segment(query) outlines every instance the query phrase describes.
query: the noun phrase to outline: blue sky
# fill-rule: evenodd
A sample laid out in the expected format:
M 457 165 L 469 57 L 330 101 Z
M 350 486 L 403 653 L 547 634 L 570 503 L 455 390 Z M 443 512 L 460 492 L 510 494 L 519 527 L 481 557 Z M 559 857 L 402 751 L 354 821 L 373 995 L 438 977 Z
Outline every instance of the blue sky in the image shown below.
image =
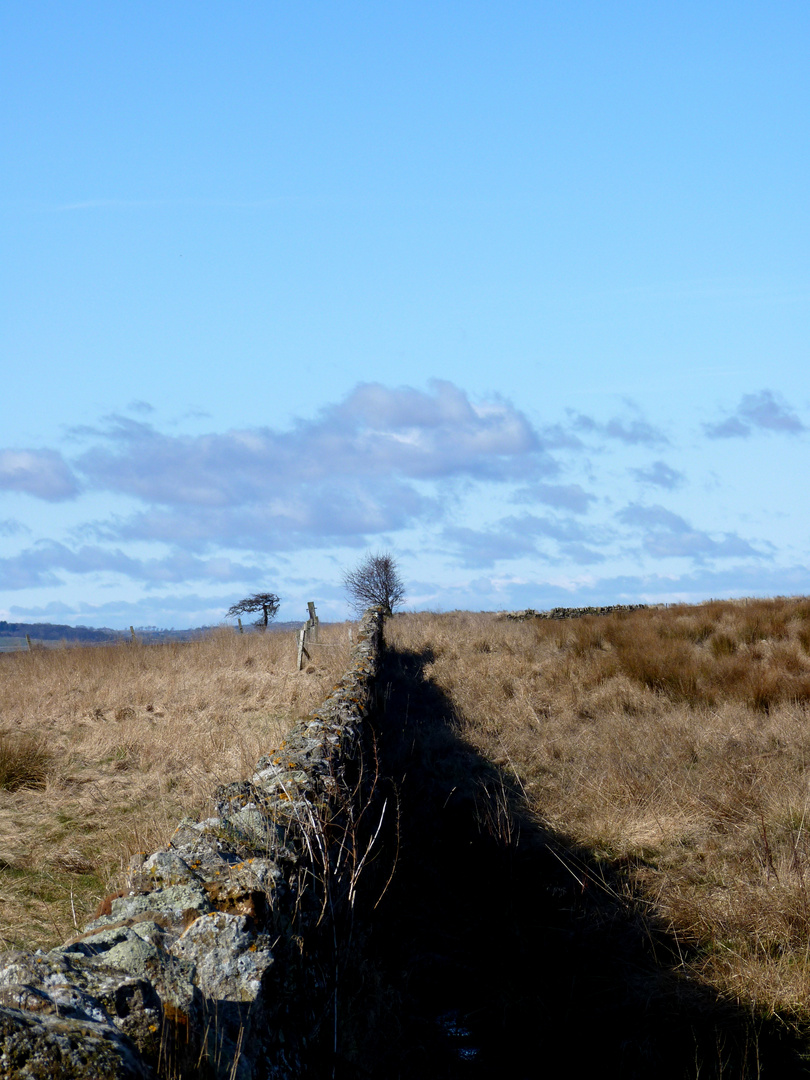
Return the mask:
M 810 72 L 806 60 L 810 12 L 800 3 L 385 3 L 81 3 L 10 0 L 0 10 L 0 90 L 6 105 L 1 150 L 0 618 L 105 625 L 189 626 L 220 621 L 231 602 L 261 588 L 281 594 L 280 618 L 303 618 L 310 598 L 324 617 L 344 617 L 341 575 L 368 551 L 389 550 L 397 557 L 411 608 L 485 609 L 810 592 L 805 478 L 810 466 L 810 198 Z

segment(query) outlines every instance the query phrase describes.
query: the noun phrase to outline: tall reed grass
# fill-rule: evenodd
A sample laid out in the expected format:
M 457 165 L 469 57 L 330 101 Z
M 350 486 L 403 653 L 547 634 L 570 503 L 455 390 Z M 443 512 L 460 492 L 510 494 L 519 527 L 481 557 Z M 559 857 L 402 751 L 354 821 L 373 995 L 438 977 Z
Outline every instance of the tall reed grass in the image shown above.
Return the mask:
M 391 645 L 426 655 L 425 673 L 453 699 L 461 735 L 518 780 L 534 813 L 564 837 L 585 846 L 622 876 L 628 897 L 671 927 L 681 945 L 684 969 L 762 1014 L 807 1014 L 810 992 L 810 600 L 776 599 L 742 602 L 722 601 L 560 621 L 513 622 L 488 614 L 412 614 L 391 620 L 387 633 Z

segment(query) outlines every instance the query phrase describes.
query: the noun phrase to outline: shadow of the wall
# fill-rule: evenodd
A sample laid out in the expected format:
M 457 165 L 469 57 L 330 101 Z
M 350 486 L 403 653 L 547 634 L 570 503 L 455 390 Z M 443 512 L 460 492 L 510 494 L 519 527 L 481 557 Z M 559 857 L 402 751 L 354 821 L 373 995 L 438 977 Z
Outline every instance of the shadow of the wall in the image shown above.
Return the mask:
M 388 650 L 378 683 L 377 742 L 381 774 L 389 778 L 399 797 L 399 831 L 390 828 L 385 841 L 388 855 L 396 848 L 396 871 L 382 898 L 365 913 L 364 986 L 355 985 L 355 1004 L 365 1019 L 353 1027 L 337 1070 L 341 1075 L 412 1078 L 499 1077 L 508 1078 L 608 1075 L 626 1078 L 795 1077 L 810 1075 L 804 1047 L 785 1026 L 759 1019 L 680 973 L 678 947 L 653 917 L 623 897 L 620 883 L 609 878 L 587 850 L 575 847 L 531 817 L 509 778 L 459 738 L 451 702 L 422 673 L 429 656 Z

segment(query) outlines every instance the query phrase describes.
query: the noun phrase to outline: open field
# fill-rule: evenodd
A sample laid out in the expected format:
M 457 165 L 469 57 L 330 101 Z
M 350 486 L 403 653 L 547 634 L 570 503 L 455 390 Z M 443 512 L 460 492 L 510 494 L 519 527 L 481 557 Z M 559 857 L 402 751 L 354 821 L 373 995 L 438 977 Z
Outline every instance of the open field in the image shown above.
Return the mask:
M 291 724 L 318 706 L 346 669 L 350 647 L 346 625 L 321 626 L 321 640 L 335 647 L 312 648 L 313 660 L 302 673 L 297 671 L 295 634 L 278 632 L 238 634 L 228 627 L 193 642 L 42 649 L 0 656 L 0 946 L 47 947 L 62 942 L 91 917 L 100 898 L 119 887 L 121 871 L 134 851 L 154 849 L 166 841 L 181 817 L 200 814 L 215 785 L 250 775 L 258 758 L 275 747 Z
M 714 1028 L 724 1038 L 726 1001 L 750 1020 L 752 1063 L 746 1072 L 716 1069 L 716 1075 L 759 1075 L 757 1032 L 769 1023 L 761 1052 L 774 1054 L 773 1031 L 795 1032 L 800 1043 L 810 1029 L 809 803 L 810 601 L 777 599 L 652 609 L 575 619 L 510 621 L 489 613 L 411 614 L 387 620 L 388 666 L 376 721 L 385 790 L 402 814 L 385 820 L 397 872 L 384 886 L 373 936 L 375 954 L 359 964 L 363 1017 L 389 1003 L 391 1024 L 403 1024 L 421 963 L 432 994 L 445 964 L 458 964 L 460 985 L 495 986 L 488 1016 L 518 1015 L 525 995 L 526 964 L 568 966 L 576 943 L 576 982 L 594 945 L 596 966 L 629 937 L 621 926 L 599 953 L 600 931 L 575 939 L 553 905 L 558 894 L 574 925 L 620 911 L 656 945 L 666 930 L 665 980 L 640 982 L 633 1008 L 658 984 L 673 995 L 654 1014 L 670 1025 L 669 1008 L 686 1016 L 678 1041 L 710 998 Z M 258 758 L 280 743 L 288 724 L 319 706 L 348 665 L 347 627 L 322 627 L 322 639 L 339 647 L 317 650 L 306 672 L 295 672 L 295 635 L 222 632 L 185 644 L 44 649 L 0 657 L 0 945 L 46 946 L 62 941 L 91 916 L 99 898 L 117 888 L 130 853 L 160 846 L 182 816 L 201 814 L 215 785 L 249 774 Z M 432 1000 L 412 1009 L 415 1035 L 431 1030 Z M 542 897 L 548 866 L 568 887 Z M 738 1050 L 747 1054 L 748 1027 L 736 1026 Z M 582 900 L 610 889 L 609 906 Z M 375 968 L 383 939 L 392 959 Z M 528 1016 L 544 996 L 540 991 L 525 1006 Z M 624 1041 L 643 1042 L 642 1026 Z M 602 982 L 588 982 L 598 1003 Z M 485 965 L 481 940 L 491 942 Z
M 775 599 L 671 607 L 560 621 L 509 622 L 491 614 L 411 614 L 388 621 L 386 640 L 398 650 L 422 657 L 424 677 L 436 683 L 452 702 L 459 735 L 511 776 L 538 820 L 563 839 L 588 850 L 619 884 L 626 901 L 675 933 L 683 974 L 705 983 L 759 1015 L 808 1020 L 810 989 L 810 713 L 810 600 Z M 573 862 L 570 874 L 582 876 L 582 889 L 604 887 Z

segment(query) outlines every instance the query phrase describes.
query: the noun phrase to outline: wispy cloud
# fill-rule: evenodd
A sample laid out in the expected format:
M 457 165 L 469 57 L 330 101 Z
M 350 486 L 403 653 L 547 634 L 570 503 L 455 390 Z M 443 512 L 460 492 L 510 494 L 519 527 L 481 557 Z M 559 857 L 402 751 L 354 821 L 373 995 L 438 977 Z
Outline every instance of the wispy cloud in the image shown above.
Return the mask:
M 497 563 L 540 553 L 539 540 L 553 541 L 553 559 L 558 561 L 562 559 L 578 564 L 594 564 L 604 561 L 604 552 L 598 547 L 608 538 L 609 532 L 604 527 L 588 525 L 570 518 L 543 517 L 530 514 L 506 517 L 491 527 L 476 529 L 465 527 L 447 526 L 442 533 L 443 543 L 454 550 L 461 565 L 472 567 L 488 567 Z
M 83 546 L 75 550 L 55 541 L 43 541 L 13 556 L 0 559 L 0 588 L 11 590 L 62 584 L 60 573 L 83 574 L 112 573 L 142 583 L 148 587 L 157 587 L 194 580 L 214 582 L 248 581 L 260 578 L 265 569 L 255 564 L 239 563 L 224 557 L 202 559 L 181 550 L 163 557 L 144 559 L 133 558 L 119 549 L 109 549 L 98 546 Z
M 559 509 L 578 514 L 586 514 L 591 504 L 598 501 L 596 496 L 584 490 L 580 484 L 573 484 L 563 485 L 557 484 L 540 483 L 529 486 L 518 488 L 513 497 L 514 502 L 538 502 Z
M 649 466 L 645 468 L 629 468 L 629 473 L 641 483 L 665 489 L 672 490 L 682 485 L 685 478 L 683 473 L 674 469 L 661 460 L 656 460 Z
M 525 415 L 508 403 L 497 401 L 473 404 L 463 392 L 448 382 L 435 382 L 430 393 L 406 388 L 390 389 L 377 384 L 360 385 L 342 402 L 324 409 L 315 420 L 298 422 L 292 430 L 281 431 L 267 427 L 198 436 L 174 436 L 161 433 L 149 424 L 121 416 L 115 418 L 95 445 L 79 457 L 76 465 L 93 486 L 132 495 L 144 501 L 167 505 L 230 506 L 270 497 L 306 485 L 340 482 L 341 478 L 398 477 L 414 481 L 465 477 L 480 480 L 527 479 L 554 472 L 556 464 Z
M 781 397 L 769 389 L 764 389 L 756 393 L 743 395 L 736 409 L 720 421 L 702 425 L 708 437 L 713 439 L 732 438 L 748 438 L 757 431 L 769 432 L 792 435 L 797 435 L 809 430 L 795 411 L 787 405 Z
M 708 533 L 695 528 L 679 515 L 659 505 L 645 506 L 631 503 L 615 516 L 623 524 L 636 527 L 643 532 L 642 544 L 647 553 L 658 558 L 687 557 L 701 563 L 708 558 L 749 557 L 763 558 L 765 554 L 734 533 L 725 533 L 717 540 Z
M 30 528 L 22 523 L 14 519 L 0 519 L 0 536 L 10 537 L 23 535 L 31 532 Z
M 449 526 L 443 530 L 442 537 L 443 545 L 454 551 L 460 564 L 469 567 L 491 567 L 497 562 L 510 560 L 537 553 L 536 539 L 530 534 L 516 532 L 503 524 L 495 527 L 479 529 L 456 526 Z
M 669 439 L 662 431 L 641 417 L 615 417 L 603 422 L 582 413 L 570 412 L 572 428 L 584 434 L 600 436 L 605 439 L 614 440 L 632 446 L 656 446 L 668 444 Z
M 535 482 L 558 471 L 557 461 L 541 435 L 518 408 L 501 398 L 476 403 L 451 382 L 435 381 L 426 392 L 409 387 L 389 388 L 377 383 L 358 385 L 343 401 L 325 408 L 312 420 L 300 420 L 287 430 L 265 427 L 194 436 L 166 434 L 150 422 L 120 415 L 109 418 L 104 427 L 73 432 L 91 445 L 74 462 L 87 486 L 135 498 L 145 506 L 125 520 L 99 524 L 98 535 L 110 539 L 147 539 L 188 544 L 226 543 L 263 549 L 336 542 L 364 543 L 369 535 L 435 519 L 444 503 L 436 484 Z
M 236 506 L 150 506 L 125 518 L 92 523 L 86 530 L 102 541 L 157 541 L 202 551 L 213 544 L 258 551 L 292 550 L 341 544 L 356 546 L 368 543 L 370 537 L 389 531 L 403 529 L 417 523 L 426 524 L 442 515 L 442 502 L 437 498 L 422 494 L 411 485 L 382 478 L 373 478 L 365 482 L 345 480 L 334 485 L 325 480 L 314 484 L 301 484 L 297 491 L 286 486 L 266 500 L 250 500 Z
M 52 502 L 75 498 L 79 492 L 78 481 L 60 453 L 49 449 L 0 449 L 0 490 L 21 492 Z

